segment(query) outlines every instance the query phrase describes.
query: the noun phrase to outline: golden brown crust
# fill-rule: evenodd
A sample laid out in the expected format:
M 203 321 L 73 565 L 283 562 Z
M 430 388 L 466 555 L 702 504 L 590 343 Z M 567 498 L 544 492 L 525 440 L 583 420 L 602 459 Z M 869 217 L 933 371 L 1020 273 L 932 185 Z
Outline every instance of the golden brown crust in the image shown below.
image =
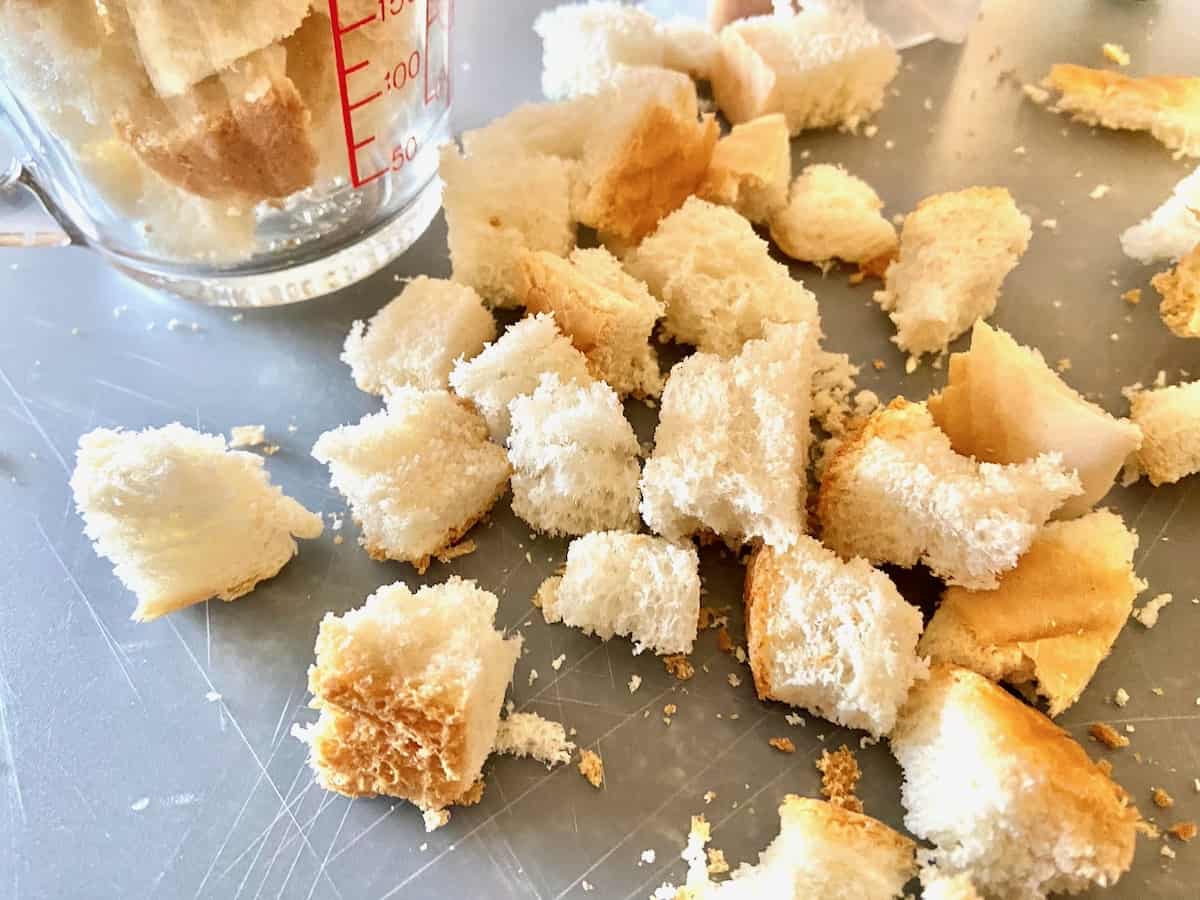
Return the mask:
M 780 587 L 779 572 L 773 549 L 765 545 L 759 545 L 753 552 L 746 566 L 743 594 L 745 610 L 744 618 L 747 642 L 747 653 L 757 695 L 762 700 L 772 699 L 773 695 L 767 658 L 767 625 L 773 613 L 773 601 Z
M 1156 274 L 1150 282 L 1162 297 L 1159 310 L 1163 322 L 1177 336 L 1185 338 L 1200 338 L 1200 243 L 1180 260 L 1174 269 Z
M 1045 83 L 1063 94 L 1068 105 L 1063 107 L 1073 112 L 1076 104 L 1092 109 L 1113 96 L 1136 103 L 1145 109 L 1158 110 L 1200 111 L 1200 77 L 1182 76 L 1156 76 L 1132 77 L 1117 71 L 1093 68 L 1072 64 L 1054 64 Z
M 782 113 L 775 113 L 735 126 L 730 134 L 717 141 L 707 169 L 695 193 L 707 201 L 724 205 L 735 205 L 744 189 L 763 190 L 769 187 L 781 176 L 780 193 L 780 205 L 785 205 L 787 180 L 790 175 L 790 148 L 786 121 Z
M 857 797 L 855 792 L 861 773 L 854 755 L 845 744 L 832 754 L 825 749 L 816 763 L 816 767 L 822 776 L 821 794 L 833 805 L 857 813 L 863 813 L 863 804 Z
M 806 829 L 818 830 L 834 841 L 851 845 L 867 843 L 896 855 L 898 867 L 902 860 L 912 875 L 916 875 L 915 846 L 913 841 L 872 817 L 820 800 L 788 794 L 779 812 L 785 824 L 790 823 Z

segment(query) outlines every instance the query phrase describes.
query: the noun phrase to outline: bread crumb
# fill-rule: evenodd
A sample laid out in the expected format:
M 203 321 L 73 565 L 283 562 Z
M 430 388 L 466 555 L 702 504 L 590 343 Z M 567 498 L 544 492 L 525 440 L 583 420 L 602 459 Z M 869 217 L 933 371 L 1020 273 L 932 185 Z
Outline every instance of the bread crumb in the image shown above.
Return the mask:
M 1016 155 L 1022 155 L 1022 156 L 1027 154 L 1027 148 L 1023 145 L 1019 145 L 1014 148 L 1012 152 Z
M 717 796 L 716 792 L 709 790 L 704 793 L 703 798 L 705 804 L 710 804 Z
M 281 448 L 278 444 L 271 443 L 264 446 L 263 445 L 262 452 L 265 456 L 273 456 L 279 452 Z
M 1103 198 L 1110 192 L 1111 188 L 1108 184 L 1098 184 L 1089 194 L 1089 198 L 1095 200 Z
M 428 833 L 432 832 L 446 825 L 450 819 L 450 814 L 448 810 L 443 809 L 439 810 L 428 810 L 423 813 L 425 831 Z
M 707 870 L 710 875 L 721 874 L 729 872 L 730 867 L 721 849 L 711 848 L 706 848 L 707 860 Z
M 562 653 L 551 662 L 552 669 L 556 671 L 560 670 L 566 658 L 566 654 Z
M 632 694 L 638 690 L 642 683 L 642 678 L 638 675 L 634 674 L 630 676 L 628 684 L 629 693 Z
M 653 849 L 646 849 L 641 852 L 639 861 L 639 865 L 646 864 L 653 864 L 656 859 L 656 851 Z
M 663 712 L 665 716 L 669 717 L 673 716 L 677 713 L 678 709 L 677 705 L 674 703 L 668 703 L 663 708 Z
M 1113 697 L 1114 704 L 1119 707 L 1125 707 L 1129 700 L 1129 695 L 1126 690 L 1122 688 L 1118 688 Z
M 1131 733 L 1135 733 L 1135 726 L 1131 724 L 1127 724 L 1125 727 L 1126 732 Z
M 425 852 L 428 848 L 428 842 L 422 842 L 418 848 L 419 852 Z
M 1153 628 L 1157 623 L 1161 610 L 1173 601 L 1172 593 L 1160 593 L 1150 600 L 1143 606 L 1133 611 L 1131 615 L 1135 619 L 1147 629 Z
M 1169 846 L 1164 844 L 1160 849 L 1160 855 L 1169 859 L 1174 859 L 1176 855 L 1175 851 Z
M 742 682 L 740 677 L 735 673 L 728 673 L 727 680 L 731 687 L 736 688 L 740 686 Z
M 856 813 L 863 813 L 863 803 L 855 796 L 855 790 L 861 774 L 858 764 L 853 754 L 846 745 L 842 745 L 838 750 L 832 753 L 825 749 L 815 764 L 822 776 L 821 794 L 832 804 Z
M 1169 826 L 1166 830 L 1168 834 L 1183 842 L 1188 842 L 1195 838 L 1198 832 L 1198 828 L 1196 822 L 1190 821 L 1182 821 Z
M 602 758 L 594 751 L 585 749 L 581 751 L 581 757 L 578 767 L 580 773 L 593 787 L 598 789 L 602 786 L 604 778 L 604 770 Z
M 135 801 L 130 805 L 130 809 L 135 812 L 141 812 L 148 808 L 150 801 L 149 797 L 142 797 Z
M 253 447 L 261 445 L 265 442 L 265 425 L 243 425 L 230 428 L 230 440 L 228 446 L 232 448 Z
M 1164 809 L 1174 806 L 1174 800 L 1166 790 L 1160 787 L 1156 787 L 1152 789 L 1152 800 L 1157 807 Z
M 720 651 L 725 653 L 729 653 L 733 651 L 734 645 L 731 637 L 726 627 L 724 626 L 719 628 L 717 635 L 717 646 Z
M 1070 358 L 1064 357 L 1059 360 L 1056 364 L 1056 369 L 1060 372 L 1068 371 L 1073 367 Z
M 1057 229 L 1058 225 L 1057 219 L 1053 218 L 1047 218 L 1040 221 L 1040 226 L 1048 230 L 1053 231 Z
M 1155 687 L 1150 690 L 1153 694 L 1160 697 L 1164 695 L 1164 690 L 1160 687 Z
M 1131 58 L 1129 54 L 1122 45 L 1109 42 L 1104 42 L 1101 48 L 1102 55 L 1108 60 L 1122 67 L 1127 66 L 1131 63 Z
M 344 543 L 344 536 L 340 534 L 334 535 L 333 542 L 334 544 L 339 546 Z
M 877 371 L 881 371 L 886 369 L 886 362 L 881 359 L 877 358 L 872 360 L 872 364 L 873 368 Z
M 885 141 L 884 146 L 886 150 L 894 149 L 895 145 L 894 141 L 890 139 Z
M 746 653 L 743 647 L 737 645 L 734 649 L 734 655 L 738 662 L 742 664 L 746 664 L 747 658 Z
M 529 673 L 528 680 L 528 685 L 532 686 L 537 679 L 538 679 L 539 675 L 536 669 L 531 669 Z
M 685 655 L 679 654 L 664 657 L 663 660 L 667 672 L 678 680 L 683 681 L 691 679 L 694 675 L 694 668 Z
M 919 364 L 919 357 L 910 355 L 907 359 L 905 365 L 905 374 L 913 374 L 916 370 Z
M 594 885 L 585 879 L 581 883 L 581 887 L 584 892 L 590 892 L 595 889 Z
M 1135 305 L 1140 304 L 1142 292 L 1140 288 L 1133 288 L 1121 294 L 1121 298 L 1127 303 L 1131 305 Z
M 806 725 L 805 719 L 797 714 L 790 713 L 785 715 L 785 721 L 790 725 L 794 727 L 798 726 L 803 727 Z
M 1116 749 L 1128 746 L 1130 742 L 1128 738 L 1118 732 L 1111 726 L 1105 723 L 1097 722 L 1089 726 L 1089 736 L 1109 749 Z
M 774 737 L 768 740 L 769 745 L 781 752 L 789 754 L 795 753 L 796 748 L 792 740 L 786 737 Z
M 1049 91 L 1035 84 L 1030 83 L 1022 84 L 1022 91 L 1030 100 L 1039 105 L 1043 105 L 1049 101 L 1051 95 Z
M 232 315 L 231 318 L 231 322 L 238 323 L 244 320 L 244 314 L 239 312 Z
M 878 126 L 874 124 L 868 124 L 863 130 L 864 136 L 869 139 L 874 138 L 878 132 Z

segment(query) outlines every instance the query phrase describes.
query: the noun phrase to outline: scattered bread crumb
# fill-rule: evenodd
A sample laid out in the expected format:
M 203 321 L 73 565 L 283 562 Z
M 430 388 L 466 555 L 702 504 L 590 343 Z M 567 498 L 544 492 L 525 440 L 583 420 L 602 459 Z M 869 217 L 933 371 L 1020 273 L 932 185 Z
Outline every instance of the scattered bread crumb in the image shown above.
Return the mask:
M 774 737 L 768 740 L 769 745 L 781 752 L 789 754 L 795 753 L 796 748 L 792 740 L 786 737 Z
M 1173 601 L 1172 593 L 1162 593 L 1157 595 L 1141 607 L 1133 611 L 1132 616 L 1135 619 L 1147 629 L 1153 628 L 1157 623 L 1161 610 Z
M 531 669 L 529 673 L 528 680 L 528 685 L 532 686 L 539 676 L 536 669 Z
M 721 874 L 729 872 L 730 868 L 722 850 L 710 847 L 706 848 L 707 860 L 707 870 L 710 875 Z
M 838 750 L 832 753 L 824 749 L 815 764 L 822 776 L 821 794 L 832 804 L 856 813 L 863 813 L 863 804 L 854 793 L 861 774 L 858 764 L 853 754 L 846 745 L 842 745 Z
M 566 658 L 566 654 L 562 653 L 551 662 L 552 669 L 556 671 L 560 670 Z
M 1089 194 L 1089 198 L 1094 200 L 1103 198 L 1110 192 L 1111 188 L 1108 184 L 1098 184 Z
M 731 687 L 736 688 L 740 686 L 742 682 L 740 677 L 735 673 L 728 673 L 727 680 Z
M 685 681 L 691 679 L 694 675 L 695 671 L 693 666 L 685 655 L 679 654 L 663 657 L 663 661 L 667 672 L 678 680 Z
M 716 792 L 708 789 L 703 796 L 704 804 L 710 804 L 717 796 Z
M 734 649 L 734 645 L 731 637 L 726 627 L 723 626 L 719 628 L 717 635 L 717 644 L 719 651 L 726 653 L 731 653 Z
M 261 445 L 265 442 L 265 425 L 243 425 L 230 428 L 230 440 L 228 446 L 232 448 L 253 447 Z
M 1058 224 L 1057 219 L 1051 218 L 1046 218 L 1040 222 L 1040 226 L 1051 231 L 1057 230 Z
M 424 825 L 426 833 L 432 832 L 446 825 L 450 819 L 450 814 L 448 810 L 443 809 L 439 810 L 428 810 L 423 813 Z
M 1107 42 L 1102 44 L 1101 51 L 1103 55 L 1106 59 L 1122 67 L 1130 65 L 1131 57 L 1121 44 Z
M 1198 830 L 1197 823 L 1190 821 L 1182 821 L 1169 826 L 1166 830 L 1168 834 L 1183 842 L 1188 842 L 1196 837 Z
M 1056 369 L 1060 372 L 1068 371 L 1073 367 L 1070 358 L 1064 357 L 1059 360 L 1056 364 Z
M 640 856 L 639 865 L 646 864 L 653 864 L 656 859 L 656 851 L 653 849 L 646 849 L 641 852 Z
M 785 714 L 785 721 L 790 725 L 794 727 L 799 726 L 804 727 L 806 723 L 804 718 L 794 713 Z
M 881 371 L 886 369 L 886 362 L 881 359 L 877 358 L 872 361 L 873 368 L 877 371 Z
M 1140 288 L 1133 288 L 1121 294 L 1121 298 L 1127 303 L 1131 305 L 1136 305 L 1140 303 L 1142 292 Z
M 1174 859 L 1176 855 L 1175 851 L 1170 847 L 1164 844 L 1160 849 L 1160 855 L 1169 859 Z
M 638 675 L 634 674 L 630 676 L 628 684 L 629 693 L 632 694 L 638 690 L 642 683 L 642 678 Z
M 585 749 L 581 751 L 581 757 L 578 767 L 579 772 L 593 787 L 598 789 L 602 786 L 604 778 L 604 771 L 603 762 L 600 756 L 592 750 Z
M 1129 695 L 1126 690 L 1122 688 L 1118 688 L 1113 697 L 1114 704 L 1119 707 L 1125 707 L 1129 700 Z
M 1036 104 L 1043 105 L 1049 101 L 1051 95 L 1049 91 L 1035 84 L 1029 83 L 1022 85 L 1022 90 L 1026 96 Z
M 1128 738 L 1118 732 L 1111 726 L 1105 723 L 1097 722 L 1089 726 L 1089 736 L 1109 749 L 1116 749 L 1128 746 L 1130 742 Z
M 1174 806 L 1174 800 L 1166 790 L 1160 787 L 1156 787 L 1152 789 L 1152 800 L 1157 807 L 1164 809 Z

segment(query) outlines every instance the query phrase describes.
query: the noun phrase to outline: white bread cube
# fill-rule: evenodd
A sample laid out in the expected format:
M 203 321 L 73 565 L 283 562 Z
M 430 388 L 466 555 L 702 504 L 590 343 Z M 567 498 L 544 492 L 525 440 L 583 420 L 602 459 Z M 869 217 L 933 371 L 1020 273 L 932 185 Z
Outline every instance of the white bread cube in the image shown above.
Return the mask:
M 1127 458 L 1142 444 L 1140 428 L 1127 420 L 1119 420 L 1078 394 L 1047 365 L 1039 351 L 1019 345 L 1009 334 L 979 321 L 973 327 L 970 351 L 950 356 L 948 387 L 929 398 L 928 407 L 936 423 L 948 437 L 955 452 L 987 463 L 1022 463 L 1044 453 L 1059 452 L 1065 467 L 1078 473 L 1084 492 L 1066 501 L 1054 514 L 1060 519 L 1083 515 L 1108 492 Z
M 903 599 L 888 576 L 859 557 L 846 562 L 811 537 L 801 536 L 788 551 L 777 551 L 765 546 L 756 551 L 747 566 L 744 596 L 748 653 L 758 696 L 805 708 L 838 724 L 863 729 L 877 738 L 889 732 L 913 682 L 927 674 L 928 666 L 915 652 L 922 628 L 921 612 Z
M 979 892 L 988 897 L 1042 898 L 1051 893 L 1075 893 L 1091 887 L 1112 886 L 1131 864 L 1139 815 L 1127 796 L 1067 733 L 981 675 L 952 666 L 934 665 L 929 679 L 916 684 L 891 736 L 891 748 L 903 770 L 902 801 L 906 809 L 905 824 L 914 835 L 934 843 L 933 862 L 948 877 L 967 871 Z
M 871 416 L 863 428 L 841 445 L 827 467 L 821 484 L 818 506 L 823 542 L 844 557 L 861 556 L 875 564 L 887 562 L 909 568 L 921 562 L 950 584 L 979 589 L 996 587 L 999 574 L 1013 568 L 1053 511 L 1082 488 L 1076 473 L 1065 469 L 1058 453 L 1043 454 L 1021 465 L 984 464 L 954 452 L 947 437 L 938 429 L 924 404 L 911 404 L 900 398 Z
M 488 303 L 498 307 L 516 306 L 521 283 L 519 261 L 525 252 L 543 250 L 564 257 L 575 244 L 575 222 L 570 211 L 574 163 L 553 156 L 520 154 L 463 156 L 452 143 L 441 148 L 439 173 L 444 182 L 443 203 L 447 225 L 447 238 L 454 280 L 472 286 Z
M 1179 262 L 1173 270 L 1156 274 L 1150 281 L 1162 298 L 1159 309 L 1160 316 L 1169 329 L 1178 337 L 1189 338 L 1200 338 L 1200 241 Z
M 669 217 L 625 259 L 625 270 L 646 283 L 652 293 L 667 305 L 662 332 L 677 341 L 695 345 L 701 351 L 727 357 L 737 354 L 746 341 L 762 338 L 766 323 L 806 323 L 815 336 L 820 327 L 816 300 L 800 281 L 792 279 L 786 267 L 770 258 L 768 246 L 743 217 L 733 210 L 693 197 Z
M 524 104 L 479 128 L 465 131 L 461 138 L 464 150 L 468 156 L 504 153 L 540 154 L 571 160 L 581 159 L 590 134 L 604 123 L 597 120 L 602 104 L 599 97 L 584 95 L 566 101 Z
M 648 648 L 656 654 L 690 654 L 697 634 L 700 597 L 697 550 L 689 544 L 675 544 L 654 536 L 609 531 L 590 533 L 571 542 L 563 575 L 548 580 L 538 594 L 545 620 L 579 628 L 606 641 L 618 634 L 633 639 L 635 655 Z
M 1200 166 L 1176 184 L 1171 195 L 1143 221 L 1125 230 L 1120 237 L 1123 252 L 1126 256 L 1145 264 L 1161 260 L 1180 260 L 1200 243 L 1200 218 L 1192 211 L 1200 208 Z
M 835 258 L 861 264 L 894 254 L 898 243 L 895 227 L 882 214 L 883 202 L 868 184 L 839 166 L 824 164 L 807 166 L 791 184 L 786 205 L 770 217 L 770 232 L 773 240 L 785 254 L 794 259 L 811 262 L 824 262 Z
M 622 3 L 593 1 L 585 3 L 564 4 L 540 13 L 533 24 L 534 30 L 542 40 L 543 52 L 542 91 L 549 100 L 560 100 L 597 92 L 610 85 L 619 66 L 662 66 L 664 62 L 664 43 L 659 34 L 657 18 L 645 11 Z
M 1133 555 L 1139 541 L 1115 513 L 1100 509 L 1081 518 L 1048 524 L 995 589 L 982 591 L 948 587 L 921 640 L 918 651 L 935 661 L 961 665 L 994 680 L 1010 682 L 1032 701 L 1043 696 L 1048 702 L 1048 715 L 1054 718 L 1077 701 L 1132 613 L 1133 601 L 1145 585 L 1133 573 Z
M 896 326 L 895 344 L 913 356 L 943 352 L 954 339 L 995 310 L 1003 280 L 1017 264 L 1031 237 L 1030 219 L 1019 211 L 1007 189 L 975 187 L 926 198 L 905 218 L 900 237 L 899 256 L 887 267 L 885 288 L 873 296 Z
M 663 47 L 662 65 L 666 68 L 685 73 L 698 80 L 710 80 L 720 58 L 720 42 L 718 36 L 703 23 L 683 17 L 676 17 L 657 24 L 657 32 Z
M 261 457 L 251 453 L 227 450 L 223 436 L 203 434 L 176 423 L 135 433 L 98 428 L 80 437 L 76 466 L 70 483 L 78 510 L 98 554 L 113 562 L 116 576 L 139 600 L 132 618 L 141 623 L 214 597 L 230 602 L 250 592 L 259 582 L 274 577 L 297 552 L 296 537 L 313 539 L 322 535 L 322 520 L 271 484 Z
M 1142 429 L 1143 441 L 1137 456 L 1139 467 L 1155 486 L 1174 482 L 1200 471 L 1200 381 L 1140 392 L 1131 399 L 1131 418 Z
M 510 326 L 500 338 L 472 359 L 457 359 L 448 378 L 456 393 L 473 404 L 486 421 L 492 440 L 503 446 L 510 431 L 509 402 L 517 396 L 534 392 L 543 374 L 554 373 L 563 383 L 591 381 L 587 360 L 558 329 L 553 314 L 540 313 L 523 319 Z
M 712 203 L 732 207 L 751 222 L 762 224 L 787 204 L 788 184 L 791 174 L 790 140 L 785 118 L 777 112 L 734 126 L 730 133 L 718 141 L 704 178 L 696 192 L 698 196 Z
M 886 35 L 868 22 L 860 8 L 848 5 L 843 8 L 813 6 L 794 16 L 761 16 L 734 22 L 720 31 L 721 54 L 712 76 L 713 94 L 722 112 L 733 125 L 770 113 L 783 112 L 792 136 L 806 129 L 836 126 L 852 130 L 883 106 L 885 89 L 899 69 L 899 57 Z
M 482 767 L 496 740 L 501 704 L 521 648 L 521 636 L 506 638 L 492 625 L 498 605 L 496 595 L 454 575 L 446 583 L 420 588 L 415 594 L 401 581 L 380 588 L 360 607 L 339 616 L 327 612 L 321 623 L 315 647 L 316 661 L 307 674 L 313 707 L 322 711 L 318 722 L 296 733 L 310 748 L 309 761 L 322 787 L 354 798 L 386 795 L 404 798 L 424 810 L 437 810 L 464 798 L 479 781 Z
M 496 335 L 495 321 L 472 287 L 440 279 L 418 276 L 366 323 L 355 321 L 346 339 L 341 359 L 350 366 L 357 388 L 368 393 L 386 395 L 400 386 L 429 390 L 447 389 L 449 374 L 456 360 L 474 358 Z
M 556 374 L 544 374 L 534 392 L 519 396 L 510 401 L 511 430 L 508 437 L 508 458 L 512 466 L 512 511 L 534 528 L 552 535 L 581 535 L 591 531 L 631 529 L 637 526 L 638 484 L 640 447 L 615 392 L 602 382 L 562 382 Z
M 313 457 L 330 467 L 332 486 L 348 499 L 354 519 L 362 529 L 360 541 L 372 558 L 411 562 L 422 573 L 431 558 L 448 549 L 487 513 L 506 487 L 510 471 L 503 449 L 489 441 L 485 421 L 446 391 L 423 391 L 405 386 L 390 393 L 386 411 L 365 416 L 358 424 L 339 427 L 320 435 L 312 450 Z
M 747 342 L 738 355 L 726 361 L 712 354 L 697 353 L 677 364 L 671 371 L 662 398 L 653 454 L 646 464 L 641 480 L 641 513 L 648 527 L 672 541 L 711 531 L 733 548 L 756 537 L 779 549 L 790 547 L 805 530 L 806 466 L 811 398 L 810 383 L 816 339 L 809 325 L 766 325 L 764 338 Z
M 526 255 L 522 260 L 523 287 L 520 299 L 529 313 L 550 313 L 574 346 L 586 356 L 591 375 L 606 382 L 621 396 L 658 396 L 662 389 L 662 380 L 656 355 L 650 343 L 651 332 L 663 311 L 663 305 L 650 294 L 644 284 L 624 272 L 619 261 L 603 248 L 577 249 L 566 260 L 545 252 Z

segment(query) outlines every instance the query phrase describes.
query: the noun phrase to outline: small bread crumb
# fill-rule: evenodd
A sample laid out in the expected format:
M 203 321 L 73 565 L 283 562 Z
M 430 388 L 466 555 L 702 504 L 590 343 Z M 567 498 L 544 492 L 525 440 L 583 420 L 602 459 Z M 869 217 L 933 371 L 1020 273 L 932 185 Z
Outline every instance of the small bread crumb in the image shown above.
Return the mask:
M 536 669 L 531 669 L 529 673 L 528 680 L 528 685 L 532 686 L 539 676 Z
M 556 671 L 560 670 L 566 658 L 566 654 L 562 653 L 551 662 L 552 669 Z
M 1184 842 L 1188 842 L 1195 838 L 1198 832 L 1198 828 L 1196 823 L 1190 820 L 1176 823 L 1167 828 L 1167 833 L 1173 837 Z
M 863 129 L 864 136 L 869 139 L 874 138 L 878 132 L 878 125 L 870 124 Z
M 585 749 L 581 751 L 581 757 L 578 767 L 579 772 L 593 787 L 598 789 L 602 786 L 604 778 L 604 771 L 603 762 L 600 756 L 592 750 Z
M 1142 292 L 1140 288 L 1133 288 L 1121 294 L 1121 298 L 1130 305 L 1135 305 L 1140 304 Z
M 265 425 L 243 425 L 230 428 L 230 440 L 228 446 L 232 448 L 253 447 L 261 445 L 265 442 Z
M 1098 184 L 1089 194 L 1089 198 L 1095 200 L 1101 199 L 1109 193 L 1112 188 L 1106 184 Z
M 794 727 L 798 726 L 803 727 L 805 726 L 805 719 L 797 714 L 790 713 L 785 715 L 785 721 L 790 725 Z
M 1164 844 L 1160 849 L 1160 856 L 1170 859 L 1174 859 L 1176 855 L 1175 851 L 1169 846 Z
M 717 638 L 717 646 L 720 651 L 725 653 L 729 653 L 733 651 L 734 645 L 731 637 L 726 627 L 723 626 L 718 629 Z
M 886 362 L 881 359 L 877 358 L 872 360 L 872 364 L 873 368 L 877 371 L 881 371 L 886 369 Z
M 1040 226 L 1048 230 L 1052 231 L 1057 229 L 1058 225 L 1057 219 L 1051 218 L 1046 218 L 1040 222 Z
M 1073 367 L 1070 358 L 1064 357 L 1059 360 L 1056 364 L 1056 369 L 1060 372 L 1068 371 Z
M 846 745 L 842 745 L 838 750 L 832 753 L 825 749 L 815 764 L 822 776 L 821 794 L 832 804 L 856 813 L 863 813 L 863 805 L 854 793 L 861 774 L 858 764 L 853 754 Z
M 740 686 L 742 682 L 740 677 L 735 673 L 728 673 L 727 680 L 731 687 L 736 688 Z
M 1160 787 L 1152 788 L 1152 800 L 1157 807 L 1165 809 L 1174 806 L 1174 800 L 1166 790 Z
M 677 654 L 664 657 L 663 660 L 667 672 L 678 680 L 683 681 L 691 679 L 694 675 L 694 668 L 685 655 L 681 654 Z
M 644 864 L 653 864 L 656 859 L 656 851 L 653 849 L 646 849 L 641 852 L 640 856 L 639 865 Z
M 1111 62 L 1123 67 L 1128 66 L 1131 62 L 1131 58 L 1128 52 L 1119 44 L 1108 42 L 1102 44 L 1101 51 L 1104 57 Z
M 642 684 L 642 678 L 638 675 L 634 674 L 629 677 L 628 688 L 630 694 L 636 692 Z
M 1118 688 L 1113 697 L 1114 704 L 1119 707 L 1125 707 L 1130 698 L 1126 690 L 1122 688 Z
M 711 875 L 727 873 L 730 869 L 730 867 L 721 848 L 706 848 L 707 860 L 707 871 Z
M 795 753 L 796 748 L 792 740 L 786 737 L 774 737 L 768 740 L 769 745 L 781 752 L 789 754 Z
M 1039 105 L 1043 105 L 1049 101 L 1051 95 L 1049 91 L 1035 84 L 1027 83 L 1022 86 L 1022 91 L 1030 100 Z
M 705 792 L 702 798 L 706 804 L 710 804 L 717 796 L 716 792 L 709 790 Z
M 1157 624 L 1161 610 L 1173 601 L 1172 593 L 1162 593 L 1157 595 L 1141 607 L 1132 611 L 1132 617 L 1149 630 Z
M 450 814 L 448 810 L 443 809 L 439 810 L 428 810 L 423 813 L 425 831 L 428 833 L 432 832 L 446 825 L 450 819 Z
M 1089 734 L 1095 740 L 1110 749 L 1116 749 L 1128 746 L 1130 742 L 1128 738 L 1118 732 L 1111 726 L 1105 723 L 1097 722 L 1089 726 Z

